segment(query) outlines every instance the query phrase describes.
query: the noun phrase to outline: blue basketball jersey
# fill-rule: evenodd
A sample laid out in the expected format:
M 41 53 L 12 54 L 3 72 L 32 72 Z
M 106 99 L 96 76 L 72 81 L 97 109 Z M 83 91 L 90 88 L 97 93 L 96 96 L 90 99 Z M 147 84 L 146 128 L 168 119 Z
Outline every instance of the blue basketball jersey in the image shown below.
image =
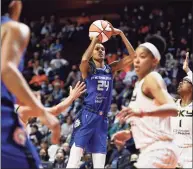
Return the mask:
M 98 112 L 102 112 L 107 115 L 108 111 L 109 111 L 112 99 L 113 81 L 113 76 L 112 71 L 110 66 L 106 65 L 105 64 L 104 68 L 95 68 L 95 66 L 91 64 L 90 66 L 92 71 L 90 72 L 85 80 L 85 81 L 87 88 L 86 94 L 84 100 L 84 105 Z

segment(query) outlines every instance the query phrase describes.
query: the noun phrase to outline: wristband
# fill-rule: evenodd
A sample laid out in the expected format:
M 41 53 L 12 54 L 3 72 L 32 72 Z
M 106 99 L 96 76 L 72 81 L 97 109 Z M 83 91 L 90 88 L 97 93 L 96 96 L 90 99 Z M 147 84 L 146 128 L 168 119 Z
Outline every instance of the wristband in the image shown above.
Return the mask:
M 19 106 L 18 106 L 15 111 L 15 113 L 17 113 L 19 108 L 21 107 Z

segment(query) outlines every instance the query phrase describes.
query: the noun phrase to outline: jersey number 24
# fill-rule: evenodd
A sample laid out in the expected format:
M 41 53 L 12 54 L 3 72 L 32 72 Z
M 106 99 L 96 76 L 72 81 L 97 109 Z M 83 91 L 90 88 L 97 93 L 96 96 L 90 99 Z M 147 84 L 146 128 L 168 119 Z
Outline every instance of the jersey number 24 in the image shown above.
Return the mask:
M 97 89 L 99 91 L 104 91 L 105 87 L 107 92 L 109 88 L 109 81 L 98 80 Z

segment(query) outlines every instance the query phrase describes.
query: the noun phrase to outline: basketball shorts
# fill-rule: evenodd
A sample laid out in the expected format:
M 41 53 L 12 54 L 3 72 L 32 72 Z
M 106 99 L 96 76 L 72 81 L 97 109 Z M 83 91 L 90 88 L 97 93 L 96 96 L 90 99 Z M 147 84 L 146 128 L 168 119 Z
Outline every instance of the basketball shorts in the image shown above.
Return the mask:
M 107 148 L 107 138 L 108 126 L 108 122 L 107 117 L 106 117 L 103 115 L 97 114 L 84 109 L 81 109 L 76 116 L 73 128 L 73 132 L 71 140 L 71 144 L 72 146 L 75 142 L 75 146 L 80 147 L 86 150 L 86 152 L 91 153 L 101 153 L 106 154 Z

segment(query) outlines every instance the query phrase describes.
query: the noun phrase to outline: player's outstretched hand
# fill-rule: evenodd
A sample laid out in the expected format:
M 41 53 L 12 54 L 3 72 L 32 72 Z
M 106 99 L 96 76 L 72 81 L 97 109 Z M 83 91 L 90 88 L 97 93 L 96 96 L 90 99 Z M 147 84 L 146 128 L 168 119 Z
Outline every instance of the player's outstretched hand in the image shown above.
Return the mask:
M 124 119 L 128 114 L 127 115 L 128 111 L 128 110 L 130 110 L 130 108 L 123 106 L 122 105 L 122 110 L 115 116 L 119 119 Z
M 128 130 L 122 130 L 124 131 L 120 131 L 116 133 L 112 136 L 111 140 L 114 141 L 114 144 L 119 145 L 125 145 L 126 141 L 130 139 L 131 137 L 131 132 Z
M 98 36 L 91 36 L 89 37 L 91 41 L 93 41 L 100 42 Z
M 189 52 L 187 52 L 186 55 L 186 57 L 183 64 L 183 69 L 186 73 L 190 70 L 189 67 L 188 62 L 189 64 Z
M 86 91 L 85 87 L 86 87 L 85 83 L 83 82 L 78 81 L 75 87 L 74 86 L 74 90 L 71 85 L 70 87 L 70 96 L 74 99 L 72 100 L 76 100 L 79 96 L 80 98 L 81 93 L 82 94 Z
M 128 108 L 123 106 L 121 111 L 118 113 L 116 117 L 119 119 L 124 119 L 125 120 L 129 119 L 129 118 L 134 116 L 137 117 L 142 117 L 143 116 L 143 112 L 138 109 L 134 109 Z
M 112 35 L 118 35 L 122 33 L 122 31 L 120 29 L 114 28 L 112 24 L 111 23 L 107 21 L 109 23 L 110 27 L 112 30 Z
M 43 116 L 38 117 L 43 124 L 45 125 L 51 130 L 52 134 L 51 140 L 53 144 L 58 144 L 60 139 L 60 124 L 58 119 L 53 115 L 49 112 L 48 113 L 48 109 L 46 109 L 42 115 Z

